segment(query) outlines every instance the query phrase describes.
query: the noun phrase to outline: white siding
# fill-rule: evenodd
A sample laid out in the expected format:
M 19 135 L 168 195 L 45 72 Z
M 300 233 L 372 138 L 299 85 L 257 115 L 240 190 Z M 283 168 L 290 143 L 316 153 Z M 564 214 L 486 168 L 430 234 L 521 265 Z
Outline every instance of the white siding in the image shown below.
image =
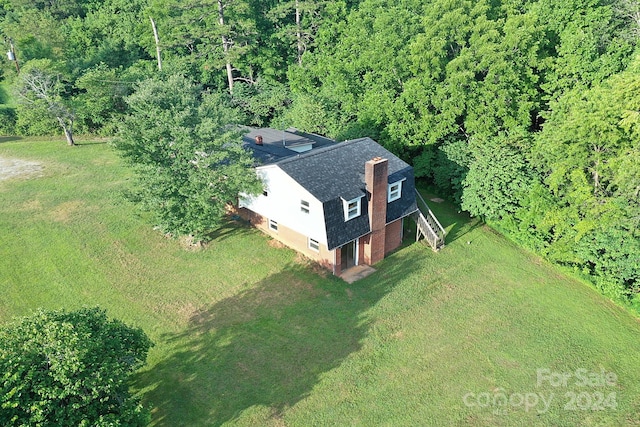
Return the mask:
M 240 206 L 248 209 L 306 236 L 326 245 L 327 241 L 322 204 L 306 190 L 277 166 L 273 165 L 258 168 L 257 173 L 263 180 L 268 196 L 260 195 L 249 199 L 245 197 L 240 202 Z M 309 201 L 309 213 L 304 213 L 301 209 L 301 200 Z

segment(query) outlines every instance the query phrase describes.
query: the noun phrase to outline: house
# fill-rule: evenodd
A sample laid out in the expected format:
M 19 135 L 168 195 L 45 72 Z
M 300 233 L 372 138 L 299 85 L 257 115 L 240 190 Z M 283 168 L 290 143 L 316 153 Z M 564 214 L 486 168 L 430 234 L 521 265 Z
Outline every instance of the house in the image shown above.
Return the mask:
M 418 212 L 413 172 L 413 168 L 370 138 L 362 138 L 338 143 L 316 135 L 304 134 L 292 128 L 286 131 L 262 128 L 249 131 L 243 138 L 243 146 L 251 151 L 256 161 L 256 170 L 266 186 L 261 196 L 242 196 L 239 202 L 239 214 L 257 227 L 283 243 L 325 266 L 338 276 L 349 267 L 361 264 L 373 265 L 400 246 L 403 238 L 403 223 L 407 217 Z

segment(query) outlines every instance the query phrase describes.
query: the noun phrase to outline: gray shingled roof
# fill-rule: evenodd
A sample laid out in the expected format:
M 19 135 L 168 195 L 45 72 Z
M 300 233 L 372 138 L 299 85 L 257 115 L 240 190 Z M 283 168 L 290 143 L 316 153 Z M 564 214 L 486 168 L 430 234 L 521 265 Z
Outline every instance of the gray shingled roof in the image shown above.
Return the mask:
M 330 145 L 336 145 L 335 141 L 317 135 L 304 133 L 292 128 L 285 130 L 280 130 L 268 128 L 248 128 L 249 131 L 243 137 L 243 147 L 251 151 L 258 165 L 262 165 L 274 163 L 291 156 L 295 156 L 299 154 L 295 151 L 286 147 L 294 147 L 312 144 L 314 148 Z M 263 142 L 262 146 L 256 144 L 255 139 L 258 135 L 262 136 Z
M 349 200 L 363 195 L 365 191 L 364 174 L 365 163 L 376 157 L 388 158 L 389 183 L 394 182 L 401 179 L 400 175 L 410 166 L 370 138 L 361 138 L 355 140 L 347 141 L 323 148 L 317 149 L 281 160 L 276 164 L 306 189 L 320 201 L 325 202 L 338 197 Z
M 362 199 L 360 217 L 345 222 L 342 199 L 349 200 L 366 195 L 364 176 L 365 163 L 376 157 L 386 158 L 388 162 L 389 184 L 404 179 L 401 199 L 387 204 L 387 224 L 416 211 L 414 175 L 412 167 L 397 157 L 369 137 L 340 143 L 287 158 L 275 163 L 284 171 L 323 203 L 328 245 L 330 250 L 340 246 L 370 232 L 366 196 Z
M 333 249 L 370 232 L 364 176 L 365 163 L 376 157 L 386 158 L 388 162 L 389 184 L 404 179 L 401 198 L 387 205 L 387 224 L 416 211 L 414 175 L 412 167 L 368 137 L 337 143 L 322 137 L 311 136 L 322 139 L 315 142 L 313 150 L 302 153 L 297 153 L 282 146 L 283 135 L 286 143 L 297 141 L 303 144 L 310 140 L 309 136 L 270 129 L 254 129 L 245 136 L 244 145 L 251 150 L 260 164 L 275 164 L 319 200 L 323 205 L 329 250 Z M 342 200 L 350 200 L 363 196 L 360 217 L 345 222 Z M 263 137 L 263 146 L 255 145 L 254 139 L 257 134 Z

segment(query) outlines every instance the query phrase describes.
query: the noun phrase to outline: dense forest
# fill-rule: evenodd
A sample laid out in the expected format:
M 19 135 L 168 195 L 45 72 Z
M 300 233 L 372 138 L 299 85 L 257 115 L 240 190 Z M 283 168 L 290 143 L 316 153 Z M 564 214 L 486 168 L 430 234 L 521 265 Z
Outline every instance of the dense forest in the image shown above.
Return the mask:
M 516 241 L 557 263 L 589 277 L 605 295 L 638 303 L 640 287 L 640 77 L 640 2 L 633 0 L 185 0 L 0 0 L 0 28 L 7 53 L 1 71 L 4 105 L 0 107 L 0 133 L 26 135 L 66 133 L 71 143 L 73 133 L 112 136 L 128 121 L 133 93 L 150 86 L 144 81 L 189 82 L 163 86 L 168 91 L 197 90 L 205 95 L 213 113 L 250 126 L 295 127 L 341 140 L 367 135 L 413 164 L 417 176 L 428 180 L 473 216 L 478 216 Z

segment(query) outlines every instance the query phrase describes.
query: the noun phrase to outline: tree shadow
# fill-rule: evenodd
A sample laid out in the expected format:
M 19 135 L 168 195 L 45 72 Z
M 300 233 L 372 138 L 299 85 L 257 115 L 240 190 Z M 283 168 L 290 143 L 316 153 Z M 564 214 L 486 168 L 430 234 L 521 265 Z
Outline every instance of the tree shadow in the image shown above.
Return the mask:
M 205 239 L 207 246 L 224 241 L 229 237 L 236 237 L 239 235 L 245 235 L 249 233 L 256 232 L 255 228 L 251 227 L 250 223 L 232 215 L 225 218 L 220 226 L 214 230 L 206 234 Z
M 0 143 L 2 143 L 14 141 L 18 141 L 23 139 L 22 137 L 16 136 L 0 136 Z
M 108 139 L 98 140 L 79 140 L 74 138 L 75 145 L 80 147 L 85 146 L 100 145 L 104 145 L 108 143 L 109 141 Z
M 420 191 L 432 211 L 445 230 L 447 230 L 447 234 L 445 238 L 445 244 L 450 243 L 464 236 L 484 224 L 482 220 L 478 217 L 471 217 L 468 213 L 463 211 L 451 202 L 439 196 L 433 192 L 431 188 L 420 188 Z M 431 199 L 439 199 L 442 201 L 436 202 Z
M 154 408 L 152 425 L 163 426 L 188 425 L 219 425 L 238 418 L 246 409 L 261 407 L 268 417 L 277 419 L 283 411 L 307 396 L 318 382 L 322 374 L 336 368 L 351 354 L 359 350 L 370 326 L 366 312 L 391 290 L 396 283 L 415 268 L 416 260 L 393 256 L 383 262 L 383 268 L 367 278 L 350 285 L 335 277 L 321 277 L 307 267 L 294 265 L 268 277 L 246 290 L 199 311 L 191 317 L 188 328 L 180 333 L 162 337 L 163 344 L 171 347 L 170 356 L 148 371 L 137 374 L 134 380 L 137 389 L 146 390 L 145 401 Z
M 446 221 L 446 225 L 442 223 L 443 227 L 447 230 L 447 234 L 445 237 L 445 244 L 455 241 L 463 237 L 477 228 L 481 227 L 485 223 L 478 217 L 471 217 L 467 212 L 461 212 L 457 215 L 457 219 L 453 222 Z

